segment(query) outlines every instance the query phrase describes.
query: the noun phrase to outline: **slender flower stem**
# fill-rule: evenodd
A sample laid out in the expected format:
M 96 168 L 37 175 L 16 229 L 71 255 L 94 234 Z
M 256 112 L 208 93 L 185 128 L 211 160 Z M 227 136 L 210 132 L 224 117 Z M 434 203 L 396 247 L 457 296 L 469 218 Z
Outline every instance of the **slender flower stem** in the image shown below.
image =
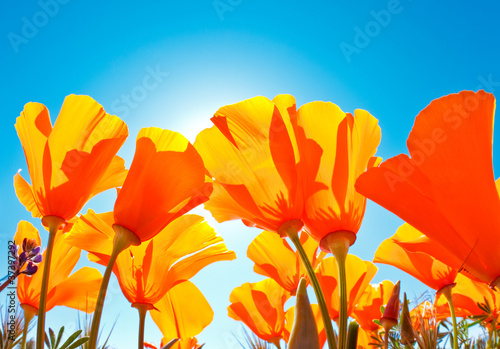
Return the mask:
M 97 300 L 90 332 L 88 344 L 89 344 L 88 349 L 96 349 L 100 322 L 106 293 L 110 278 L 111 273 L 117 258 L 120 253 L 131 245 L 140 245 L 140 240 L 133 232 L 122 226 L 118 225 L 113 225 L 115 232 L 115 236 L 113 242 L 113 249 L 108 262 L 103 278 Z
M 145 321 L 146 315 L 148 310 L 153 308 L 150 304 L 148 304 L 135 303 L 131 306 L 137 308 L 139 313 L 139 323 L 138 344 L 138 348 L 140 349 L 144 349 L 144 339 Z
M 54 216 L 46 216 L 42 218 L 42 223 L 49 228 L 49 237 L 46 252 L 44 259 L 44 268 L 41 287 L 38 314 L 36 349 L 43 349 L 44 345 L 45 327 L 45 317 L 48 288 L 53 247 L 57 231 L 66 221 L 60 217 Z
M 384 337 L 384 349 L 388 349 L 389 332 L 391 328 L 392 327 L 388 327 L 384 326 L 384 332 L 385 330 Z
M 444 295 L 448 303 L 452 319 L 453 329 L 453 349 L 458 349 L 458 331 L 457 326 L 456 315 L 452 299 L 452 288 L 456 285 L 454 284 L 450 284 L 441 288 L 438 292 Z
M 290 238 L 292 242 L 295 246 L 298 252 L 302 262 L 307 272 L 310 281 L 315 293 L 321 312 L 328 343 L 328 347 L 331 349 L 337 349 L 332 323 L 330 317 L 324 296 L 320 285 L 310 261 L 300 241 L 298 234 L 298 230 L 300 231 L 302 225 L 300 221 L 300 229 L 297 230 L 298 225 L 293 224 L 294 221 L 290 221 L 283 224 L 280 230 L 283 228 L 283 233 Z
M 21 307 L 23 308 L 24 316 L 24 322 L 23 335 L 21 345 L 21 349 L 26 349 L 27 334 L 30 322 L 37 313 L 37 309 L 32 306 L 27 304 L 22 304 Z
M 497 349 L 497 323 L 495 319 L 494 318 L 492 322 L 493 334 L 493 348 Z
M 346 261 L 347 255 L 351 242 L 351 236 L 343 236 L 348 233 L 354 235 L 355 240 L 355 234 L 351 232 L 338 231 L 340 232 L 329 233 L 325 238 L 325 241 L 337 262 L 339 278 L 339 291 L 340 295 L 339 310 L 339 348 L 342 349 L 346 348 L 347 332 L 347 322 L 348 318 L 347 311 L 347 301 L 346 278 Z
M 6 288 L 11 282 L 17 278 L 20 274 L 19 272 L 16 272 L 10 276 L 1 286 L 0 284 L 0 292 Z

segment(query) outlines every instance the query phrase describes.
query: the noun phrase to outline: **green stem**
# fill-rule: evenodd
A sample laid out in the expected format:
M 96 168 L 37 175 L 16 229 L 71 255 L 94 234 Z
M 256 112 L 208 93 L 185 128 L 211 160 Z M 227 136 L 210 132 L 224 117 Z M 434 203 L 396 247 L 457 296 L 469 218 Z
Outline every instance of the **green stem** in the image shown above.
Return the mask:
M 497 349 L 497 328 L 496 330 L 497 324 L 496 326 L 496 321 L 494 318 L 492 322 L 493 328 L 493 348 Z
M 347 253 L 349 249 L 351 240 L 343 235 L 351 232 L 338 231 L 340 232 L 331 233 L 324 238 L 326 238 L 326 242 L 334 256 L 337 262 L 339 279 L 339 294 L 340 298 L 339 307 L 339 348 L 342 349 L 346 348 L 347 332 L 347 322 L 348 318 L 347 309 L 347 300 L 346 277 L 346 263 Z
M 37 349 L 43 349 L 44 345 L 45 327 L 45 319 L 46 305 L 50 272 L 53 247 L 57 231 L 61 225 L 65 224 L 65 220 L 56 216 L 46 216 L 42 218 L 42 223 L 49 228 L 49 237 L 43 264 L 44 262 L 44 269 L 43 273 L 38 312 L 37 337 L 36 346 Z
M 139 332 L 138 337 L 139 335 L 138 342 L 138 348 L 140 349 L 144 349 L 144 340 L 145 320 L 148 308 L 143 304 L 139 304 L 141 305 L 137 305 L 133 306 L 138 309 L 139 315 Z
M 9 277 L 1 286 L 0 284 L 0 292 L 4 290 L 11 282 L 17 278 L 20 274 L 17 270 L 16 272 Z
M 111 273 L 117 258 L 120 253 L 131 245 L 139 245 L 140 241 L 134 233 L 126 228 L 118 225 L 113 225 L 115 232 L 115 236 L 113 242 L 113 249 L 108 262 L 103 278 L 96 304 L 96 307 L 94 312 L 88 344 L 88 349 L 96 349 L 100 322 L 106 293 L 110 278 Z
M 456 315 L 452 299 L 452 289 L 455 285 L 456 284 L 451 284 L 445 286 L 438 291 L 443 294 L 447 300 L 449 306 L 450 312 L 452 318 L 453 330 L 453 349 L 458 349 L 458 331 L 457 326 Z
M 384 338 L 384 349 L 388 349 L 388 344 L 389 334 L 390 328 L 383 328 L 385 329 Z
M 36 308 L 33 307 L 27 304 L 24 304 L 20 306 L 23 308 L 24 316 L 24 322 L 23 335 L 21 345 L 21 349 L 25 349 L 26 347 L 27 335 L 29 325 L 31 321 L 37 313 Z
M 302 262 L 306 270 L 317 299 L 321 312 L 328 343 L 328 347 L 331 349 L 337 349 L 332 323 L 330 317 L 324 296 L 320 285 L 310 261 L 300 241 L 297 230 L 291 225 L 284 227 L 284 231 L 294 244 L 298 252 Z

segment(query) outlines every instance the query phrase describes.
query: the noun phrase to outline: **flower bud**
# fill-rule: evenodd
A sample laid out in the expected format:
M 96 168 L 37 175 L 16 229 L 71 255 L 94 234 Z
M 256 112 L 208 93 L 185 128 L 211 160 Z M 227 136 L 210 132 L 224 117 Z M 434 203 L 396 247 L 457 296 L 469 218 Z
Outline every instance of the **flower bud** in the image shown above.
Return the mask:
M 32 257 L 32 262 L 34 263 L 38 263 L 37 264 L 42 262 L 43 258 L 44 257 L 40 254 L 36 255 L 33 259 Z
M 25 264 L 28 258 L 26 252 L 22 252 L 19 256 L 19 263 L 21 266 Z
M 36 273 L 38 269 L 38 266 L 30 261 L 26 269 L 22 273 L 26 274 L 26 275 L 30 276 Z
M 296 296 L 295 316 L 292 330 L 290 336 L 288 347 L 290 349 L 302 348 L 315 349 L 319 349 L 319 343 L 317 327 L 312 309 L 308 297 L 306 288 L 307 284 L 305 278 L 301 278 L 297 291 Z
M 33 248 L 30 252 L 30 256 L 35 256 L 39 254 L 41 249 L 40 246 L 37 246 Z
M 392 294 L 386 306 L 382 317 L 380 320 L 380 322 L 386 331 L 398 324 L 400 302 L 399 298 L 400 292 L 400 281 L 398 281 L 394 287 Z
M 406 296 L 406 293 L 404 293 L 404 300 L 401 313 L 401 343 L 404 345 L 412 345 L 416 341 L 414 331 L 412 324 Z

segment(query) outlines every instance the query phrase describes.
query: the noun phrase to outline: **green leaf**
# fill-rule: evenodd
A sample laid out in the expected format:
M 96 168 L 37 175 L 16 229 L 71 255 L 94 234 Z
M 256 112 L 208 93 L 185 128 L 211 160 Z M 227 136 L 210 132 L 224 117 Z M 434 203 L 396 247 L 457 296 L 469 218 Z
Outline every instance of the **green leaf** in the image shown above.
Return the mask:
M 82 331 L 83 330 L 78 330 L 70 336 L 59 349 L 67 349 L 68 346 L 79 336 Z
M 61 339 L 64 331 L 64 326 L 62 326 L 58 334 L 58 336 L 55 344 L 55 348 L 57 349 L 59 345 Z
M 55 335 L 54 331 L 50 328 L 49 329 L 50 341 L 51 345 L 50 348 L 52 349 L 56 349 L 55 345 L 56 339 L 55 340 Z
M 45 332 L 44 341 L 48 348 L 51 349 L 51 346 L 48 338 L 50 337 L 47 334 L 47 332 Z
M 69 349 L 74 349 L 82 345 L 88 341 L 89 339 L 89 337 L 82 337 L 76 341 L 68 347 L 66 348 Z
M 173 339 L 163 347 L 160 349 L 169 349 L 180 339 L 176 338 L 174 339 Z

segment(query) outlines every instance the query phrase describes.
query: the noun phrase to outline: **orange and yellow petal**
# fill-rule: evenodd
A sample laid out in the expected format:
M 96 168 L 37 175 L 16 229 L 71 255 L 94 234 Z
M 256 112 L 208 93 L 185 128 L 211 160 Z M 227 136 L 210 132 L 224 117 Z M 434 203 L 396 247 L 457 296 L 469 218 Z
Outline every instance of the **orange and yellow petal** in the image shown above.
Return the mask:
M 287 240 L 280 237 L 276 233 L 265 231 L 257 236 L 248 247 L 247 256 L 255 263 L 254 268 L 255 272 L 268 277 L 272 278 L 288 291 L 294 295 L 301 277 L 308 277 L 297 252 L 292 249 Z M 300 237 L 301 242 L 314 268 L 318 265 L 325 256 L 324 252 L 318 253 L 318 244 L 304 232 Z
M 185 137 L 178 133 L 157 128 L 144 128 L 139 132 L 136 145 L 136 153 L 124 184 L 115 203 L 114 213 L 115 223 L 123 226 L 134 232 L 142 241 L 146 241 L 158 233 L 169 223 L 174 219 L 207 200 L 211 193 L 212 187 L 210 178 L 205 175 L 205 169 L 201 157 Z
M 90 208 L 87 213 L 81 216 L 77 219 L 69 232 L 65 236 L 66 241 L 68 244 L 102 257 L 111 255 L 113 246 L 113 240 L 115 233 L 112 227 L 114 223 L 113 214 L 112 212 L 97 214 Z
M 375 285 L 369 285 L 364 291 L 362 295 L 357 302 L 356 306 L 351 315 L 360 325 L 363 329 L 374 331 L 381 327 L 372 321 L 374 320 L 379 320 L 382 316 L 381 307 L 387 304 L 391 296 L 394 285 L 391 281 L 385 280 L 380 283 Z
M 211 323 L 214 314 L 209 304 L 199 289 L 190 281 L 186 281 L 179 284 L 174 287 L 158 302 L 154 305 L 157 310 L 154 309 L 150 311 L 151 316 L 166 340 L 165 344 L 173 338 L 187 338 L 197 336 L 207 326 Z
M 304 221 L 311 235 L 319 241 L 329 233 L 341 230 L 346 230 L 356 233 L 359 229 L 364 213 L 366 199 L 355 191 L 354 186 L 357 177 L 369 167 L 373 166 L 378 162 L 373 158 L 381 137 L 380 127 L 377 120 L 367 112 L 362 110 L 356 110 L 354 115 L 345 113 L 335 104 L 328 102 L 311 102 L 300 107 L 298 111 L 298 124 L 306 139 L 315 142 L 306 142 L 302 147 L 301 157 L 306 164 L 308 172 L 306 176 L 310 192 L 305 207 L 305 216 Z M 322 156 L 318 167 L 315 163 L 307 164 L 307 161 L 317 161 L 318 156 Z
M 368 261 L 362 261 L 359 257 L 348 254 L 346 260 L 346 278 L 347 300 L 347 314 L 350 316 L 357 303 L 377 271 L 377 267 L 372 263 Z M 323 291 L 329 312 L 332 319 L 338 318 L 340 306 L 338 296 L 339 292 L 338 288 L 339 284 L 338 267 L 334 257 L 330 257 L 323 260 L 316 272 L 320 284 Z
M 421 238 L 422 234 L 410 225 L 406 223 L 397 229 L 396 233 L 390 238 L 383 241 L 375 253 L 374 262 L 391 265 L 411 275 L 436 291 L 449 284 L 453 284 L 458 271 L 437 260 L 429 254 L 420 251 L 412 252 L 405 249 L 400 243 L 407 242 Z
M 39 103 L 28 103 L 15 124 L 26 156 L 32 185 L 32 196 L 38 212 L 33 209 L 33 203 L 29 195 L 27 184 L 16 179 L 16 190 L 23 204 L 36 216 L 44 216 L 53 215 L 68 220 L 74 217 L 80 210 L 89 198 L 96 194 L 96 187 L 100 191 L 106 189 L 98 185 L 129 133 L 124 122 L 117 117 L 105 113 L 101 105 L 88 96 L 69 95 L 65 100 L 57 120 L 52 128 L 47 108 Z
M 300 181 L 297 164 L 296 143 L 293 133 L 288 132 L 293 128 L 289 119 L 294 105 L 293 96 L 282 97 L 278 102 L 279 107 L 265 97 L 257 97 L 220 108 L 212 119 L 215 126 L 200 133 L 196 139 L 195 146 L 202 156 L 209 172 L 221 186 L 213 195 L 214 200 L 207 202 L 206 206 L 217 220 L 241 219 L 252 225 L 275 232 L 286 221 L 300 217 L 303 209 L 302 191 L 298 185 Z M 239 207 L 228 210 L 224 206 L 235 201 Z M 280 108 L 287 111 L 285 115 L 280 112 Z
M 256 283 L 246 283 L 241 286 L 234 289 L 230 295 L 230 300 L 231 304 L 228 308 L 228 315 L 235 320 L 241 321 L 246 325 L 260 338 L 264 340 L 269 340 L 282 337 L 285 324 L 285 318 L 284 305 L 290 294 L 272 279 L 266 279 Z
M 47 310 L 49 310 L 58 305 L 66 306 L 75 309 L 89 313 L 93 312 L 96 304 L 99 291 L 102 281 L 102 275 L 97 269 L 88 267 L 83 267 L 53 287 L 48 295 Z
M 494 233 L 500 226 L 500 217 L 494 213 L 500 209 L 500 200 L 493 176 L 492 157 L 492 134 L 495 103 L 493 95 L 483 92 L 464 91 L 437 99 L 419 113 L 407 142 L 411 157 L 400 155 L 383 163 L 380 168 L 373 169 L 361 176 L 356 188 L 363 194 L 395 213 L 424 234 L 431 240 L 441 245 L 448 252 L 441 256 L 434 256 L 454 268 L 459 269 L 463 262 L 470 276 L 485 282 L 491 282 L 500 276 L 500 262 L 495 256 L 493 246 L 500 246 L 500 237 Z M 487 218 L 478 220 L 478 216 Z

